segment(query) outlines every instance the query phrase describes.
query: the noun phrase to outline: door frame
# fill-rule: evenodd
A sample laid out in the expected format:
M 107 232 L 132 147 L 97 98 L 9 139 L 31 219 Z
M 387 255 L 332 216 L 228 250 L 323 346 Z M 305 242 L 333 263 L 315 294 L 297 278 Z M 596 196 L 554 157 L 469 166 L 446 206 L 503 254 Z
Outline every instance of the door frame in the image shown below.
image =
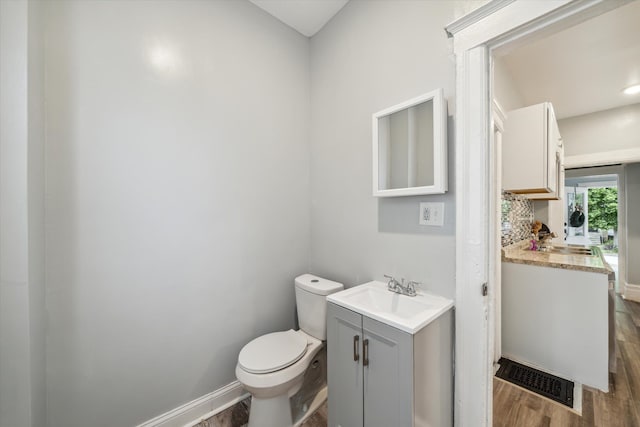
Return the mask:
M 495 284 L 492 288 L 493 292 L 489 295 L 489 325 L 493 324 L 494 335 L 493 356 L 493 374 L 498 370 L 498 361 L 502 353 L 501 326 L 502 321 L 501 310 L 501 252 L 502 246 L 501 215 L 497 215 L 490 220 L 489 233 L 490 259 L 494 261 L 489 263 L 489 282 Z M 502 136 L 504 132 L 504 123 L 506 119 L 506 113 L 497 101 L 492 98 L 491 129 L 491 140 L 489 156 L 490 160 L 489 168 L 491 176 L 490 209 L 492 205 L 495 212 L 501 213 L 502 187 Z M 491 67 L 491 76 L 493 76 L 493 67 Z
M 488 297 L 483 295 L 482 289 L 486 284 L 490 295 L 494 293 L 499 279 L 494 276 L 500 261 L 491 252 L 492 235 L 490 229 L 498 220 L 498 214 L 491 202 L 495 190 L 496 161 L 492 143 L 492 108 L 491 65 L 492 51 L 498 48 L 515 48 L 535 38 L 541 38 L 626 4 L 631 0 L 553 0 L 534 2 L 518 0 L 493 0 L 445 27 L 447 32 L 452 37 L 456 64 L 456 135 L 455 139 L 456 225 L 456 349 L 454 415 L 456 426 L 492 426 L 492 397 L 493 355 L 495 343 L 495 310 Z

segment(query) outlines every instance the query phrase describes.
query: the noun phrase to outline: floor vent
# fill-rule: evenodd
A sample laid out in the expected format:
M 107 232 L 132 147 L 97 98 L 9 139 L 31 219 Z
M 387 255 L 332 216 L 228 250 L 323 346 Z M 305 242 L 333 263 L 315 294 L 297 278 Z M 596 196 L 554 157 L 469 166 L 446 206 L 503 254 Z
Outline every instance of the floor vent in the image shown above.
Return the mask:
M 573 408 L 573 399 L 574 383 L 572 382 L 541 371 L 501 357 L 499 361 L 500 368 L 496 374 L 497 377 L 567 406 Z

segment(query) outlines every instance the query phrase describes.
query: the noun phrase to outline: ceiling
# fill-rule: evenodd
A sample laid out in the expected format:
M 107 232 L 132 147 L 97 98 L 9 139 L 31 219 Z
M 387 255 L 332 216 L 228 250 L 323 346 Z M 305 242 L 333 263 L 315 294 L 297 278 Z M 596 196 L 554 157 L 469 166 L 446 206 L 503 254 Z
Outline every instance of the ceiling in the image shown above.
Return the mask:
M 254 4 L 307 37 L 311 37 L 316 33 L 339 11 L 345 6 L 348 0 L 249 0 Z
M 640 102 L 640 94 L 630 96 L 622 93 L 623 89 L 633 84 L 640 84 L 640 0 L 629 4 L 584 22 L 561 32 L 518 48 L 503 57 L 504 63 L 527 105 L 551 100 L 558 118 L 565 118 L 613 108 Z

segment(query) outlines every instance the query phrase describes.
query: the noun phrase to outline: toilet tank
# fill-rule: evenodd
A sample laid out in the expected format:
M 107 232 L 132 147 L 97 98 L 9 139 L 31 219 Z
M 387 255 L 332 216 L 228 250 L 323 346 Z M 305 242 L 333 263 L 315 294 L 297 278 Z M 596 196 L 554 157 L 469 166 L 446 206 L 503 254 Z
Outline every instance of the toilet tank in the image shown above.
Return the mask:
M 320 340 L 326 340 L 326 319 L 327 305 L 326 296 L 339 291 L 344 288 L 343 284 L 309 274 L 304 274 L 295 278 L 295 290 L 297 311 L 300 329 L 306 333 Z

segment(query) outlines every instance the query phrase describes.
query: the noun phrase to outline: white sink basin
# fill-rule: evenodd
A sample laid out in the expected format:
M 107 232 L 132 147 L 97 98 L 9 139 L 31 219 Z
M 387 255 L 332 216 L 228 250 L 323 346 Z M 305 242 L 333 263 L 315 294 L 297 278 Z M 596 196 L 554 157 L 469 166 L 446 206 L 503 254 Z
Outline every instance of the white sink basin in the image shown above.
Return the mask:
M 409 333 L 414 334 L 454 306 L 453 301 L 443 297 L 419 291 L 417 296 L 411 297 L 388 291 L 386 282 L 372 281 L 340 292 L 328 295 L 327 300 L 338 305 L 402 330 Z

